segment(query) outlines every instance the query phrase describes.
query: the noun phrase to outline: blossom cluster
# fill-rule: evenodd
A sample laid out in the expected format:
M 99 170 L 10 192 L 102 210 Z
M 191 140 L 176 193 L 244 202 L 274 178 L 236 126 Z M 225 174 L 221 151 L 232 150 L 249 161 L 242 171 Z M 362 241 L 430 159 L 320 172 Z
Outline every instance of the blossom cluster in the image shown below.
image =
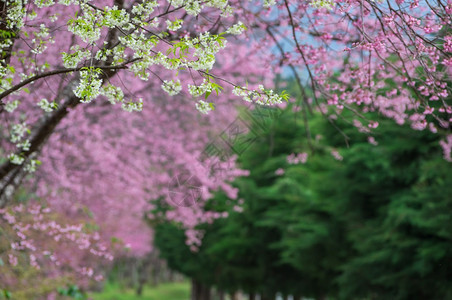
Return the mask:
M 243 33 L 246 29 L 246 27 L 243 23 L 239 21 L 237 24 L 235 24 L 226 30 L 226 34 L 227 33 L 234 35 L 239 35 Z
M 204 114 L 208 114 L 209 112 L 210 111 L 214 109 L 214 107 L 212 103 L 208 103 L 202 100 L 199 100 L 199 101 L 196 105 L 197 110 Z
M 97 233 L 87 233 L 84 229 L 82 224 L 64 224 L 58 223 L 56 216 L 50 208 L 35 204 L 30 204 L 26 205 L 20 204 L 15 206 L 0 209 L 0 224 L 2 224 L 3 233 L 2 241 L 9 244 L 8 249 L 2 251 L 3 261 L 9 262 L 9 268 L 13 269 L 20 263 L 22 267 L 27 264 L 38 270 L 42 268 L 48 268 L 49 264 L 58 267 L 70 268 L 82 275 L 100 279 L 101 273 L 94 276 L 94 272 L 82 272 L 82 270 L 93 269 L 89 266 L 75 266 L 61 251 L 69 244 L 74 256 L 77 249 L 90 255 L 112 261 L 113 257 L 105 245 L 101 242 Z M 0 266 L 4 270 L 0 273 L 6 273 L 5 266 Z M 2 247 L 7 246 L 2 243 Z
M 288 100 L 288 94 L 276 94 L 273 90 L 264 88 L 263 85 L 259 85 L 258 90 L 250 90 L 245 87 L 237 87 L 239 86 L 234 87 L 233 92 L 234 95 L 243 97 L 244 100 L 248 102 L 254 102 L 261 105 L 272 105 L 279 104 L 283 103 L 283 100 Z
M 78 86 L 73 91 L 76 96 L 79 97 L 82 103 L 89 103 L 100 95 L 101 91 L 102 81 L 100 77 L 100 69 L 88 68 L 80 72 L 80 78 Z
M 303 153 L 293 154 L 295 153 L 290 154 L 287 158 L 287 162 L 290 164 L 300 164 L 298 163 L 305 164 L 307 161 L 308 157 L 308 153 L 304 152 Z
M 57 106 L 55 102 L 49 103 L 47 99 L 46 100 L 45 98 L 40 101 L 39 101 L 37 105 L 46 112 L 52 112 Z
M 182 89 L 181 83 L 180 80 L 165 80 L 163 84 L 162 85 L 162 89 L 166 92 L 171 96 L 177 95 Z

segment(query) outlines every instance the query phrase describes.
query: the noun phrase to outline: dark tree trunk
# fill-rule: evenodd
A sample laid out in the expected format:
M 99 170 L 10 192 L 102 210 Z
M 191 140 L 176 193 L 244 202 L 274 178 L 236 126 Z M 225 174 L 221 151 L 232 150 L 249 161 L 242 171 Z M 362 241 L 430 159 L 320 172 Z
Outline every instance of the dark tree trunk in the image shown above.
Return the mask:
M 158 254 L 154 253 L 152 257 L 152 273 L 151 271 L 152 277 L 152 286 L 156 286 L 157 285 L 162 281 L 163 281 L 162 274 L 163 273 L 162 269 L 164 270 L 166 268 L 162 268 L 162 262 L 158 259 Z
M 199 284 L 196 280 L 192 279 L 191 282 L 191 300 L 197 300 L 197 299 L 199 296 Z
M 201 300 L 211 300 L 211 288 L 209 286 L 203 285 L 201 283 Z
M 223 291 L 222 290 L 218 290 L 217 293 L 218 299 L 221 300 L 225 300 L 225 296 Z
M 239 297 L 238 292 L 233 292 L 231 295 L 231 300 L 239 300 Z
M 144 284 L 141 282 L 139 282 L 138 287 L 136 291 L 137 296 L 141 296 L 142 294 Z
M 192 279 L 191 288 L 191 300 L 211 300 L 211 290 L 210 286 L 207 286 L 194 279 Z
M 249 296 L 249 300 L 255 300 L 256 298 L 256 294 L 254 293 L 250 293 Z
M 275 300 L 275 295 L 263 294 L 261 298 L 261 300 Z

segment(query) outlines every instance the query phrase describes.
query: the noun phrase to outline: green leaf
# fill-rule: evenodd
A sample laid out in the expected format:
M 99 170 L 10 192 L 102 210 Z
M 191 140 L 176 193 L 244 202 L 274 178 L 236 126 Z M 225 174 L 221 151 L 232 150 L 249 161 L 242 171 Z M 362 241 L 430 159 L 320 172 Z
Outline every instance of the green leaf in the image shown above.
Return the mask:
M 285 100 L 287 102 L 289 101 L 290 97 L 290 96 L 284 89 L 280 94 L 281 98 Z

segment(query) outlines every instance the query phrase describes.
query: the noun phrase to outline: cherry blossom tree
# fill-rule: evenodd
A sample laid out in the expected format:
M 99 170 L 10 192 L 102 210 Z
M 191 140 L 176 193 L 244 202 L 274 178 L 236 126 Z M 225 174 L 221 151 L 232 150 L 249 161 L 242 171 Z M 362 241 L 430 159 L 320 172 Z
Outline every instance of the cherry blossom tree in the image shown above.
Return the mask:
M 414 130 L 428 130 L 446 135 L 441 145 L 444 149 L 445 159 L 450 161 L 450 124 L 452 115 L 451 98 L 452 54 L 452 1 L 441 1 L 369 0 L 364 1 L 346 0 L 318 0 L 298 1 L 285 0 L 281 1 L 269 1 L 272 6 L 268 8 L 243 4 L 239 14 L 248 28 L 254 28 L 244 34 L 259 34 L 259 49 L 271 48 L 275 50 L 268 64 L 274 65 L 277 71 L 284 66 L 297 81 L 303 97 L 300 101 L 301 110 L 306 120 L 315 106 L 333 121 L 340 117 L 343 110 L 354 111 L 355 118 L 350 121 L 361 131 L 369 132 L 378 125 L 378 121 L 369 117 L 368 112 L 376 112 L 385 117 L 393 119 L 397 124 L 409 123 Z M 306 138 L 311 139 L 308 129 Z
M 39 162 L 34 156 L 39 150 L 58 124 L 67 116 L 70 110 L 82 103 L 89 104 L 101 94 L 113 104 L 119 103 L 125 111 L 141 111 L 143 106 L 143 85 L 138 84 L 135 77 L 145 82 L 152 78 L 158 81 L 162 89 L 171 95 L 177 95 L 182 89 L 181 79 L 189 77 L 190 81 L 183 83 L 189 94 L 196 98 L 202 96 L 206 98 L 213 92 L 219 94 L 223 88 L 217 81 L 236 86 L 231 82 L 210 73 L 216 60 L 216 54 L 227 45 L 225 36 L 240 34 L 245 28 L 241 22 L 234 23 L 232 14 L 234 10 L 226 1 L 192 1 L 188 3 L 181 1 L 148 1 L 144 3 L 105 2 L 98 6 L 88 2 L 62 1 L 56 4 L 52 1 L 36 1 L 30 4 L 19 1 L 7 1 L 2 4 L 4 19 L 2 26 L 2 84 L 0 98 L 5 111 L 12 114 L 9 128 L 11 145 L 4 148 L 9 160 L 1 166 L 0 174 L 3 206 L 14 187 L 20 180 L 20 170 L 33 171 Z M 281 102 L 281 97 L 262 87 L 257 91 L 236 87 L 235 89 L 261 103 L 271 104 Z M 206 113 L 214 108 L 214 104 L 200 99 L 195 105 L 200 112 Z M 127 83 L 137 86 L 138 90 L 130 87 Z M 26 101 L 30 97 L 34 101 Z
M 226 183 L 235 177 L 247 173 L 234 167 L 234 157 L 222 162 L 222 172 L 213 174 L 201 156 L 210 137 L 221 132 L 235 117 L 234 102 L 227 96 L 233 89 L 263 104 L 279 103 L 283 98 L 255 83 L 271 83 L 271 76 L 264 78 L 265 67 L 258 56 L 248 57 L 246 44 L 233 38 L 245 29 L 241 22 L 236 22 L 232 7 L 221 1 L 194 2 L 187 6 L 182 2 L 159 2 L 155 1 L 126 3 L 119 1 L 113 3 L 41 2 L 2 2 L 2 86 L 0 92 L 3 119 L 1 155 L 5 158 L 0 166 L 0 207 L 11 206 L 17 186 L 22 185 L 64 216 L 73 219 L 88 214 L 99 224 L 102 242 L 113 236 L 121 238 L 138 255 L 150 250 L 151 234 L 143 221 L 143 215 L 152 209 L 151 199 L 162 198 L 174 209 L 167 216 L 187 227 L 187 243 L 195 247 L 200 243 L 200 232 L 194 230 L 196 224 L 223 216 L 216 213 L 203 211 L 201 206 L 213 190 L 221 188 L 233 199 L 237 191 Z M 170 195 L 173 189 L 178 189 L 180 196 L 191 189 L 178 183 L 181 176 L 192 177 L 200 193 L 197 205 Z M 230 41 L 236 47 L 224 49 L 225 57 L 217 62 L 217 69 L 224 77 L 210 73 L 216 59 L 215 55 Z M 7 209 L 3 216 L 4 222 L 19 218 L 17 209 Z M 233 83 L 236 78 L 247 78 L 248 85 L 241 88 Z M 37 170 L 34 176 L 24 181 L 28 173 Z M 205 114 L 215 108 L 215 113 Z M 41 266 L 33 260 L 36 268 Z M 85 271 L 89 277 L 94 273 Z M 9 252 L 1 251 L 7 257 Z
M 100 267 L 113 259 L 112 252 L 115 246 L 101 240 L 99 233 L 88 230 L 85 222 L 77 223 L 75 219 L 70 221 L 64 220 L 64 216 L 36 203 L 31 203 L 27 205 L 20 204 L 0 210 L 0 220 L 2 239 L 0 245 L 1 272 L 0 281 L 2 289 L 18 292 L 13 295 L 18 298 L 32 298 L 41 297 L 56 291 L 57 287 L 74 282 L 87 283 L 92 279 L 99 281 L 103 279 L 103 272 Z
M 352 111 L 355 118 L 347 120 L 377 143 L 371 134 L 379 121 L 370 117 L 375 112 L 400 124 L 409 123 L 414 130 L 429 130 L 445 136 L 441 144 L 446 160 L 451 160 L 452 137 L 450 133 L 452 113 L 450 92 L 452 71 L 452 1 L 354 0 L 287 0 L 241 1 L 236 0 L 110 1 L 35 0 L 31 1 L 0 1 L 0 97 L 1 113 L 0 208 L 13 203 L 15 190 L 22 184 L 67 217 L 88 213 L 100 224 L 103 236 L 119 236 L 139 254 L 150 250 L 151 235 L 141 218 L 154 207 L 152 200 L 164 200 L 171 208 L 165 217 L 183 224 L 186 229 L 187 243 L 194 251 L 201 241 L 202 233 L 194 229 L 197 224 L 226 216 L 203 209 L 203 204 L 214 190 L 222 188 L 233 199 L 237 193 L 227 182 L 247 172 L 235 167 L 233 155 L 221 160 L 220 172 L 212 172 L 211 165 L 215 158 L 203 155 L 206 146 L 236 118 L 235 104 L 251 102 L 262 105 L 278 104 L 289 97 L 285 94 L 278 95 L 270 89 L 275 74 L 289 72 L 296 80 L 302 96 L 297 102 L 305 123 L 306 137 L 310 142 L 309 119 L 312 110 L 319 109 L 334 126 L 344 110 Z M 37 169 L 36 174 L 24 182 L 24 178 Z M 338 133 L 349 139 L 338 127 Z

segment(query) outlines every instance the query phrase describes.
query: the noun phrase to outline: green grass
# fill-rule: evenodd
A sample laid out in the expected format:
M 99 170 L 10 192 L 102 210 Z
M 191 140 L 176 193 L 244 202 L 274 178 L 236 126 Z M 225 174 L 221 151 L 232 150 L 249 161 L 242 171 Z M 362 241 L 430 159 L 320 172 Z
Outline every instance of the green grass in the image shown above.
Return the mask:
M 186 300 L 190 299 L 190 286 L 189 282 L 176 282 L 172 283 L 165 283 L 154 287 L 150 286 L 146 286 L 144 287 L 142 296 L 137 296 L 135 290 L 122 288 L 117 285 L 114 285 L 110 283 L 106 284 L 103 292 L 99 293 L 93 293 L 89 295 L 89 298 L 95 300 Z

